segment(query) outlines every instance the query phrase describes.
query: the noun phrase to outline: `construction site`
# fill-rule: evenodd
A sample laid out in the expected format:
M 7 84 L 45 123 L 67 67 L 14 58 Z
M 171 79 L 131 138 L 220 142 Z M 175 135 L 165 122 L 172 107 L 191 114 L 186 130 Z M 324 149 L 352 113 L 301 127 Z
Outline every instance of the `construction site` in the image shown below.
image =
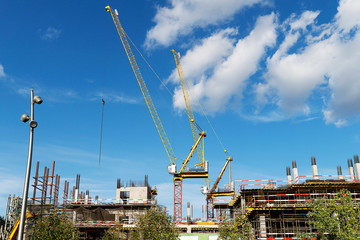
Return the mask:
M 241 179 L 241 176 L 236 175 L 237 169 L 231 169 L 231 164 L 233 157 L 228 155 L 225 149 L 226 161 L 221 169 L 209 169 L 209 162 L 205 159 L 204 142 L 207 134 L 195 120 L 183 71 L 180 61 L 180 54 L 172 50 L 180 81 L 192 134 L 192 147 L 181 164 L 177 163 L 178 159 L 175 155 L 136 61 L 125 32 L 119 20 L 117 11 L 107 6 L 106 10 L 111 16 L 154 123 L 169 159 L 167 169 L 173 180 L 173 209 L 168 209 L 158 204 L 158 192 L 155 186 L 150 186 L 151 174 L 145 175 L 143 180 L 137 181 L 117 178 L 113 185 L 113 198 L 103 198 L 98 195 L 92 195 L 89 189 L 82 189 L 79 173 L 76 177 L 76 182 L 72 187 L 67 179 L 62 182 L 60 176 L 55 170 L 55 160 L 50 168 L 45 166 L 43 172 L 40 168 L 40 161 L 36 165 L 36 170 L 31 179 L 32 196 L 28 196 L 26 221 L 28 225 L 26 229 L 31 229 L 32 218 L 46 216 L 55 211 L 64 211 L 69 219 L 80 232 L 80 239 L 100 239 L 106 230 L 113 226 L 118 226 L 127 233 L 134 228 L 137 218 L 152 207 L 156 206 L 170 213 L 180 233 L 180 239 L 205 239 L 212 240 L 216 239 L 220 222 L 224 220 L 234 219 L 240 214 L 245 214 L 250 221 L 256 239 L 297 239 L 296 235 L 302 233 L 316 233 L 317 229 L 310 225 L 308 216 L 310 200 L 327 196 L 331 198 L 335 197 L 340 190 L 345 189 L 351 192 L 352 200 L 356 202 L 360 201 L 360 165 L 359 158 L 356 154 L 353 159 L 348 159 L 348 174 L 343 174 L 341 166 L 337 167 L 337 175 L 322 175 L 318 173 L 316 157 L 311 157 L 311 165 L 312 175 L 299 175 L 296 161 L 292 161 L 292 167 L 280 166 L 286 168 L 286 175 L 277 179 Z M 183 213 L 183 179 L 205 179 L 205 186 L 198 190 L 203 194 L 205 207 L 201 218 L 194 217 L 191 203 L 187 203 L 187 212 Z M 4 226 L 0 228 L 0 240 L 12 240 L 16 239 L 19 223 L 19 218 L 22 199 L 18 196 L 11 194 L 8 199 Z M 225 185 L 219 183 L 227 170 L 229 175 L 229 180 Z M 217 177 L 210 185 L 209 175 L 210 171 L 217 173 Z M 31 231 L 25 230 L 25 236 L 31 236 Z M 196 164 L 193 158 L 197 158 Z
M 307 214 L 310 210 L 309 205 L 310 200 L 327 196 L 331 199 L 335 197 L 340 190 L 345 189 L 351 192 L 352 200 L 356 202 L 360 201 L 360 160 L 356 154 L 353 160 L 348 158 L 348 175 L 344 175 L 340 166 L 337 167 L 338 175 L 322 175 L 318 173 L 315 156 L 311 158 L 312 176 L 299 175 L 296 162 L 292 161 L 292 168 L 286 167 L 286 180 L 276 179 L 236 180 L 236 190 L 217 188 L 208 193 L 202 189 L 207 205 L 206 217 L 202 219 L 195 219 L 192 215 L 192 210 L 188 203 L 186 217 L 177 220 L 177 227 L 179 231 L 195 238 L 205 235 L 210 239 L 217 239 L 216 235 L 220 222 L 225 219 L 232 219 L 244 212 L 251 223 L 256 239 L 297 239 L 296 235 L 300 233 L 316 233 L 316 229 L 309 225 Z M 120 226 L 125 231 L 129 231 L 133 228 L 137 217 L 145 212 L 151 207 L 157 205 L 157 190 L 149 185 L 148 176 L 144 176 L 144 181 L 136 181 L 122 182 L 119 178 L 114 185 L 114 199 L 105 199 L 98 196 L 91 196 L 89 190 L 81 191 L 80 175 L 76 175 L 76 184 L 69 189 L 69 182 L 64 181 L 63 186 L 64 191 L 59 193 L 60 176 L 54 173 L 55 161 L 50 172 L 50 168 L 44 167 L 44 175 L 40 175 L 38 161 L 35 175 L 33 179 L 33 194 L 27 207 L 29 213 L 26 217 L 30 225 L 31 219 L 35 214 L 39 217 L 49 215 L 55 209 L 65 210 L 68 217 L 79 230 L 81 239 L 96 239 L 101 237 L 106 230 L 113 226 Z M 5 224 L 0 231 L 1 239 L 15 239 L 21 205 L 21 198 L 10 195 L 8 201 Z M 223 196 L 232 196 L 229 200 L 222 199 Z

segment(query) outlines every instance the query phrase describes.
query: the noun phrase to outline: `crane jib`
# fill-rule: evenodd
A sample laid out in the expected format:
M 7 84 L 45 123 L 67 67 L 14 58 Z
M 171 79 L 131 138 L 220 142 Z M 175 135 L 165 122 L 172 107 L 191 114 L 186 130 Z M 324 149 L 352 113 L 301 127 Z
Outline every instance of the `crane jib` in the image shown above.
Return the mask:
M 121 25 L 116 13 L 109 7 L 111 6 L 105 6 L 106 11 L 110 12 L 112 17 L 118 33 L 121 40 L 126 53 L 132 68 L 145 100 L 151 115 L 159 134 L 167 154 L 171 163 L 172 164 L 176 163 L 176 158 L 170 143 L 157 112 L 149 93 L 144 80 L 143 79 L 139 68 L 137 64 L 134 56 L 132 52 L 124 30 Z

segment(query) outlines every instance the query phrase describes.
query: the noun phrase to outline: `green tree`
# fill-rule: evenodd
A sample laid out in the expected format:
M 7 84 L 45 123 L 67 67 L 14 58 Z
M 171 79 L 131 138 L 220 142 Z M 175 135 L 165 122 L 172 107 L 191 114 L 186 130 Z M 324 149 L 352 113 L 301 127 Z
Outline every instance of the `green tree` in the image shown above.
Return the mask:
M 299 235 L 304 239 L 310 239 L 315 237 L 320 240 L 353 240 L 360 236 L 360 216 L 359 205 L 352 200 L 350 192 L 344 189 L 336 195 L 336 200 L 326 197 L 319 199 L 313 199 L 310 203 L 310 207 L 311 211 L 307 215 L 310 220 L 310 224 L 315 228 L 318 233 L 317 235 L 311 234 L 305 234 Z
M 174 222 L 171 218 L 166 212 L 161 210 L 157 207 L 152 207 L 144 214 L 138 216 L 135 223 L 135 227 L 131 234 L 131 239 L 137 240 L 141 239 L 152 240 L 174 240 L 178 239 L 178 233 L 176 229 L 176 226 Z
M 127 236 L 127 234 L 119 227 L 121 226 L 114 226 L 105 231 L 105 232 L 101 239 L 104 240 L 124 240 L 128 239 Z
M 35 240 L 77 240 L 79 233 L 70 220 L 66 216 L 65 212 L 57 213 L 59 211 L 55 210 L 49 215 L 41 218 L 37 217 L 34 221 L 34 225 L 32 229 L 32 239 Z
M 245 214 L 246 213 L 242 212 L 234 219 L 228 219 L 222 220 L 219 226 L 219 239 L 224 240 L 236 240 L 240 239 L 243 240 L 254 239 L 254 235 L 252 230 L 252 226 Z

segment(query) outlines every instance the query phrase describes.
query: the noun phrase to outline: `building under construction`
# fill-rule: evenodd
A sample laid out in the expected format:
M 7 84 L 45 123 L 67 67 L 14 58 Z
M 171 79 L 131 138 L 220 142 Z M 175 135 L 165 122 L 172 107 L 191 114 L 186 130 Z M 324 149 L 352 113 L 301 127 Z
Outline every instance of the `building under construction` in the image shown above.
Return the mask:
M 28 204 L 27 209 L 30 213 L 27 217 L 27 230 L 31 229 L 32 222 L 30 218 L 35 217 L 40 218 L 45 216 L 56 210 L 64 211 L 67 216 L 79 230 L 80 234 L 80 239 L 100 239 L 105 230 L 115 225 L 122 225 L 125 229 L 133 227 L 133 223 L 137 216 L 146 212 L 152 206 L 156 204 L 155 199 L 157 192 L 156 188 L 151 188 L 148 182 L 148 176 L 145 176 L 144 181 L 136 181 L 123 182 L 119 179 L 117 179 L 116 189 L 114 183 L 114 192 L 115 198 L 107 199 L 96 197 L 92 198 L 87 190 L 84 192 L 80 191 L 80 175 L 78 174 L 76 178 L 76 184 L 69 190 L 69 182 L 65 180 L 62 204 L 59 201 L 59 193 L 60 175 L 54 175 L 55 163 L 54 160 L 51 172 L 49 168 L 44 167 L 44 175 L 41 176 L 39 172 L 39 161 L 37 164 L 33 187 L 33 195 Z M 0 228 L 0 239 L 9 240 L 16 239 L 21 203 L 21 199 L 18 197 L 10 196 L 9 198 L 5 220 L 5 225 Z M 31 235 L 31 232 L 25 232 L 25 235 Z
M 360 201 L 360 164 L 358 156 L 354 156 L 354 160 L 348 159 L 349 175 L 344 175 L 340 166 L 338 166 L 337 175 L 319 175 L 315 158 L 311 157 L 312 175 L 308 176 L 299 175 L 296 162 L 292 161 L 292 168 L 286 167 L 287 178 L 283 180 L 268 179 L 262 180 L 236 180 L 236 194 L 229 198 L 215 197 L 209 209 L 214 213 L 204 219 L 194 219 L 190 213 L 190 205 L 188 204 L 187 220 L 176 223 L 181 232 L 194 233 L 206 232 L 211 233 L 217 232 L 219 220 L 233 218 L 244 211 L 252 224 L 256 239 L 296 239 L 296 234 L 307 232 L 317 232 L 308 224 L 309 200 L 326 196 L 331 199 L 336 198 L 337 193 L 342 189 L 350 190 L 353 201 Z M 81 239 L 95 239 L 100 238 L 105 230 L 115 225 L 120 226 L 125 230 L 129 230 L 134 227 L 134 222 L 139 214 L 143 214 L 156 203 L 157 189 L 149 186 L 148 177 L 138 182 L 133 181 L 122 182 L 119 178 L 114 186 L 114 198 L 106 199 L 96 196 L 92 199 L 88 189 L 84 192 L 80 191 L 80 175 L 77 175 L 75 185 L 70 189 L 68 180 L 64 182 L 63 192 L 59 192 L 60 176 L 54 174 L 55 161 L 51 170 L 45 166 L 43 177 L 39 173 L 39 163 L 37 166 L 33 184 L 34 190 L 33 195 L 29 202 L 28 209 L 41 217 L 50 213 L 55 209 L 64 209 L 69 218 L 79 230 L 81 234 Z M 11 234 L 16 230 L 16 221 L 19 215 L 21 199 L 17 197 L 9 197 L 5 226 L 1 228 L 0 239 L 14 239 Z M 223 190 L 216 189 L 215 193 Z
M 309 223 L 307 215 L 309 211 L 309 200 L 316 198 L 321 198 L 326 196 L 330 199 L 335 199 L 338 192 L 342 189 L 346 189 L 351 192 L 352 199 L 355 201 L 360 201 L 360 165 L 358 156 L 354 156 L 355 168 L 352 159 L 348 160 L 349 175 L 343 175 L 341 165 L 337 167 L 338 175 L 318 175 L 316 160 L 314 157 L 311 158 L 312 170 L 312 176 L 299 176 L 296 162 L 292 161 L 292 177 L 290 167 L 286 168 L 287 180 L 283 181 L 278 181 L 273 179 L 267 180 L 263 183 L 258 182 L 262 180 L 242 180 L 237 195 L 228 205 L 228 211 L 235 215 L 241 211 L 245 212 L 247 216 L 252 224 L 256 239 L 296 239 L 296 234 L 308 232 L 317 232 Z

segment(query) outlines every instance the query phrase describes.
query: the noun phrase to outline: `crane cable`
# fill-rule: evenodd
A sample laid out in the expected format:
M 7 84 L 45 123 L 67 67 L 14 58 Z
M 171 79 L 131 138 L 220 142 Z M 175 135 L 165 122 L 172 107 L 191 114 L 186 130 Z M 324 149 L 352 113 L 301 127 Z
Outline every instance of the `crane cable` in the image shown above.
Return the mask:
M 99 170 L 100 168 L 101 153 L 102 147 L 102 141 L 103 125 L 104 111 L 104 107 L 105 103 L 104 99 L 102 99 L 102 111 L 101 126 L 100 140 L 100 144 L 99 159 Z
M 158 79 L 165 88 L 169 93 L 173 98 L 174 96 L 172 93 L 158 75 L 148 62 L 143 55 L 139 50 L 124 30 L 126 36 L 145 62 Z M 228 156 L 229 156 L 228 152 L 225 148 L 220 139 L 214 128 L 206 114 L 203 108 L 198 99 L 196 99 L 196 101 L 200 107 L 202 111 L 203 114 L 207 120 L 211 128 L 220 144 L 223 149 L 224 153 Z

